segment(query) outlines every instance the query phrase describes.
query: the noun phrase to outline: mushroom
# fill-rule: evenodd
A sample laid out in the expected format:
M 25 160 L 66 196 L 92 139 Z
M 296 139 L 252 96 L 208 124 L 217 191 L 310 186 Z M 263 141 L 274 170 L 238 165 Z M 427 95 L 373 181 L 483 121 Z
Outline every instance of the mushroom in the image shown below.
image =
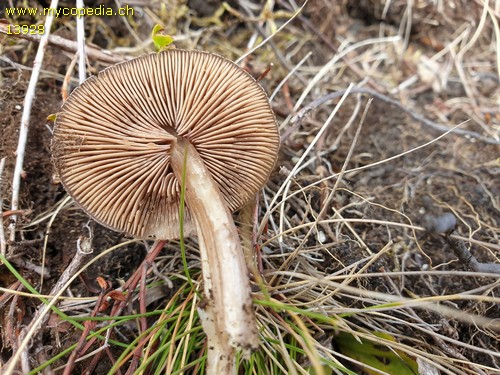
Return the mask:
M 183 226 L 184 236 L 198 235 L 204 283 L 204 304 L 198 311 L 208 338 L 208 357 L 207 372 L 216 374 L 235 373 L 235 347 L 247 352 L 258 345 L 257 329 L 250 293 L 250 282 L 238 234 L 231 213 L 249 201 L 265 183 L 276 161 L 279 144 L 277 123 L 264 90 L 250 75 L 231 61 L 211 53 L 175 49 L 143 56 L 113 66 L 88 79 L 70 95 L 56 119 L 52 148 L 54 164 L 65 188 L 84 211 L 104 226 L 139 238 L 168 240 L 179 238 L 181 225 L 179 218 L 181 184 L 185 184 L 186 209 Z

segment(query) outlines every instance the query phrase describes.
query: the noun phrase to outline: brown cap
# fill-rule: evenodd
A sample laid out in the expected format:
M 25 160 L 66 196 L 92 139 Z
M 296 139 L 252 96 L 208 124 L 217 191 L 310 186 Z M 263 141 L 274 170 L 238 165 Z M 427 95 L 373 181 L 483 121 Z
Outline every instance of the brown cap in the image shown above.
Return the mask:
M 234 63 L 220 56 L 200 51 L 171 50 L 147 55 L 113 66 L 90 78 L 73 91 L 57 116 L 52 147 L 54 163 L 65 188 L 82 208 L 99 223 L 116 230 L 141 238 L 173 239 L 179 237 L 180 229 L 179 217 L 180 185 L 171 169 L 169 151 L 178 134 L 193 144 L 211 173 L 231 211 L 241 208 L 265 183 L 275 163 L 279 144 L 279 137 L 275 118 L 264 90 L 251 76 Z M 192 216 L 186 207 L 184 234 L 191 235 L 195 230 Z

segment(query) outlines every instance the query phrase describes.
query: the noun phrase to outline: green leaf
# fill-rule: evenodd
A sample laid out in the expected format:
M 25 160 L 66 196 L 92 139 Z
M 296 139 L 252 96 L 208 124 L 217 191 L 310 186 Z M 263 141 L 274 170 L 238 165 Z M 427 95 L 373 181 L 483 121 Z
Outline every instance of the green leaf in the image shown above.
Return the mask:
M 418 375 L 418 366 L 415 360 L 400 350 L 392 349 L 386 344 L 376 342 L 376 337 L 395 342 L 396 340 L 389 334 L 374 332 L 374 341 L 358 338 L 348 333 L 340 332 L 332 339 L 335 345 L 341 353 L 366 365 L 363 369 L 367 374 L 381 374 L 368 367 L 369 366 L 385 372 L 389 374 L 408 375 Z
M 152 38 L 157 51 L 160 51 L 168 49 L 169 45 L 171 45 L 174 41 L 173 37 L 165 33 L 165 31 L 164 27 L 158 24 L 157 24 L 153 27 L 152 34 Z

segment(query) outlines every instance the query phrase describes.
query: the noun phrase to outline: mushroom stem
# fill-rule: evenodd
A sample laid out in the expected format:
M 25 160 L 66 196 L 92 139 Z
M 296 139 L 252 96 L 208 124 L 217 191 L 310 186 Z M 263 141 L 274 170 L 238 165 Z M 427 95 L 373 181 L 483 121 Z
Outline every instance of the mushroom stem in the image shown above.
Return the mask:
M 197 229 L 201 256 L 204 285 L 204 299 L 203 307 L 199 307 L 200 318 L 208 340 L 208 355 L 207 374 L 236 374 L 235 359 L 235 348 L 240 348 L 247 352 L 259 345 L 254 312 L 252 305 L 249 276 L 238 233 L 231 214 L 216 183 L 211 176 L 193 145 L 179 136 L 171 149 L 171 166 L 179 182 L 185 175 L 185 201 L 193 216 Z

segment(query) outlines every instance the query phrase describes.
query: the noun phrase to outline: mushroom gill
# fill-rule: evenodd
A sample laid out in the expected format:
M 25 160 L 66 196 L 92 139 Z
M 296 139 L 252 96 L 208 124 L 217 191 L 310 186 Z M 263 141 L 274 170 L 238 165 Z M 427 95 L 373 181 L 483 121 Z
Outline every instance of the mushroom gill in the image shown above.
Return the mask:
M 113 229 L 141 238 L 173 239 L 179 237 L 179 183 L 170 166 L 170 149 L 177 136 L 183 137 L 194 146 L 217 184 L 230 211 L 238 210 L 257 192 L 267 179 L 276 159 L 279 138 L 275 119 L 264 91 L 251 76 L 232 62 L 220 56 L 199 51 L 173 50 L 144 56 L 111 67 L 88 79 L 69 96 L 57 118 L 54 132 L 53 159 L 63 184 L 80 206 L 98 222 Z M 194 223 L 188 206 L 183 230 L 187 236 L 194 233 Z

